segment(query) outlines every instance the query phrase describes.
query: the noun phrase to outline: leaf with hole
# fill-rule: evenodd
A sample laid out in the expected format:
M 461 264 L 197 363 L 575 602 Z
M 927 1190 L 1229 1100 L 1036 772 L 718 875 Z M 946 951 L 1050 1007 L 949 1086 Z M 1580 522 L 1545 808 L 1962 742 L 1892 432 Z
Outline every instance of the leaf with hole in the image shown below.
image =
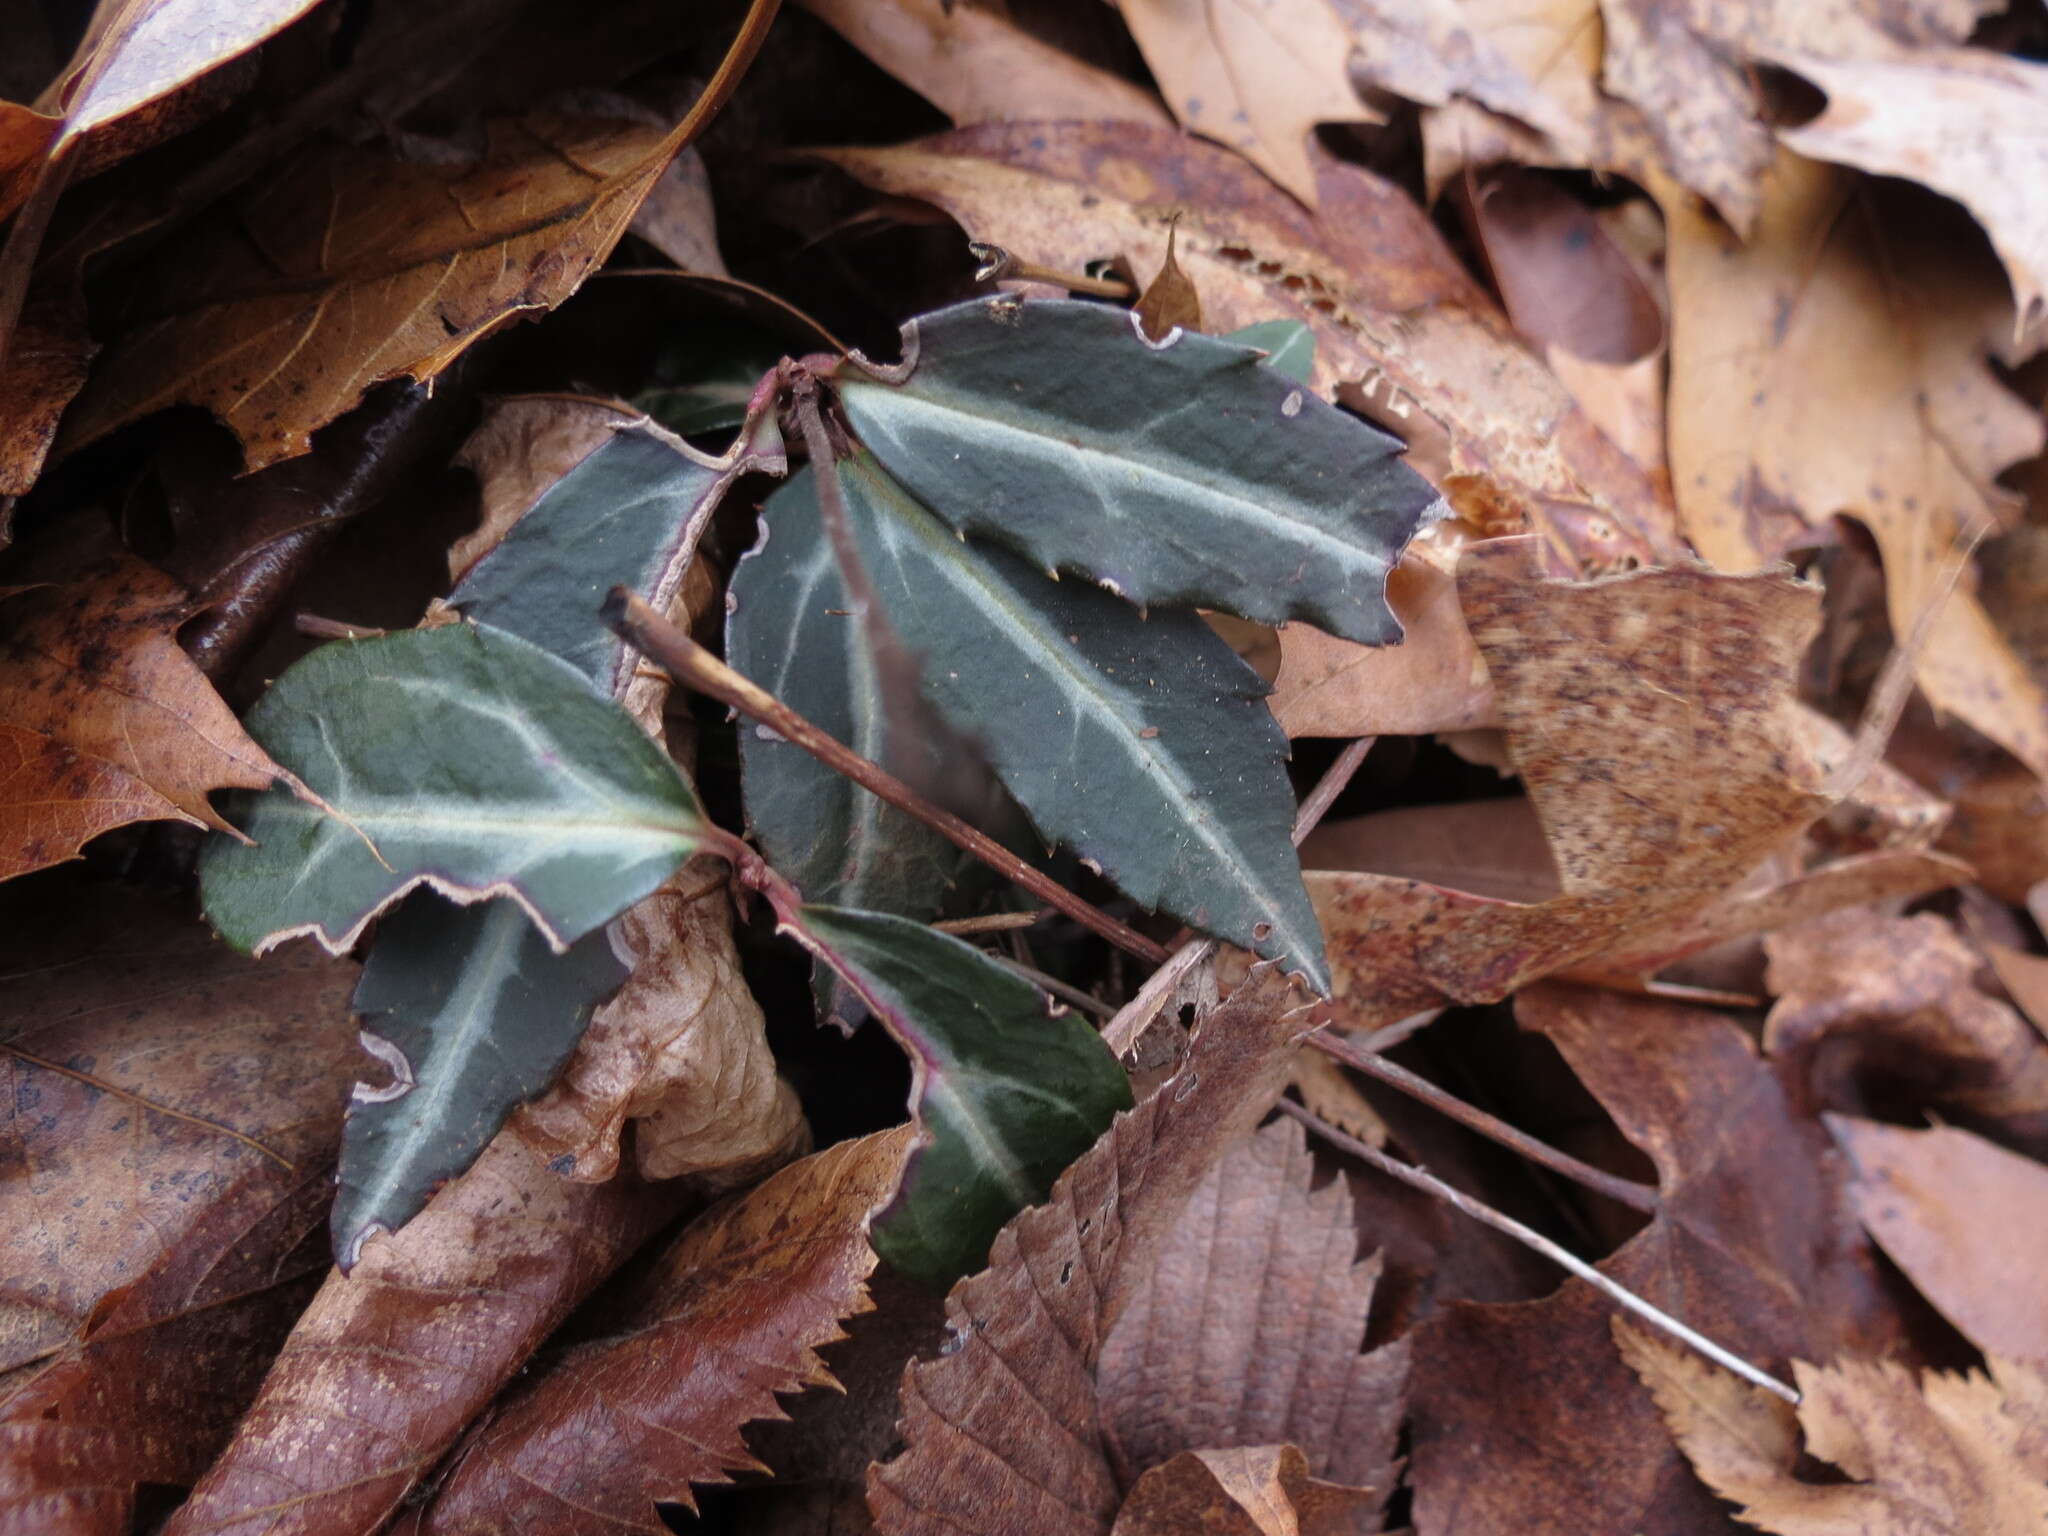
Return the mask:
M 1393 643 L 1402 633 L 1383 596 L 1386 576 L 1402 550 L 1440 505 L 1435 490 L 1399 460 L 1403 445 L 1265 367 L 1252 347 L 1190 333 L 1163 347 L 1144 341 L 1126 312 L 1080 301 L 975 300 L 922 317 L 904 328 L 906 374 L 888 383 L 842 369 L 838 393 L 857 433 L 890 473 L 956 529 L 1016 548 L 1040 568 L 1079 572 L 1136 604 L 1207 605 L 1270 624 L 1296 617 L 1363 643 Z
M 325 802 L 325 809 L 278 789 L 239 799 L 229 808 L 251 843 L 214 839 L 201 860 L 202 888 L 208 915 L 230 943 L 257 951 L 308 933 L 337 954 L 351 948 L 370 919 L 415 886 L 426 884 L 460 901 L 509 895 L 537 922 L 553 948 L 564 949 L 651 891 L 703 843 L 707 828 L 694 793 L 661 750 L 572 666 L 513 635 L 462 623 L 322 647 L 289 669 L 246 717 L 249 732 Z
M 515 1107 L 547 1087 L 580 1039 L 594 1011 L 628 976 L 603 930 L 591 932 L 558 956 L 515 903 L 501 900 L 459 908 L 426 891 L 416 891 L 383 922 L 353 997 L 367 1047 L 388 1070 L 388 1081 L 374 1088 L 359 1084 L 345 1122 L 338 1190 L 332 1216 L 335 1253 L 343 1269 L 351 1268 L 369 1236 L 397 1230 L 419 1212 L 435 1189 L 468 1169 Z
M 1015 1212 L 1045 1197 L 1056 1177 L 1133 1101 L 1123 1070 L 1087 1023 L 1072 1013 L 1051 1014 L 1037 989 L 967 943 L 907 919 L 847 909 L 804 906 L 800 937 L 852 985 L 913 1061 L 912 1107 L 923 1131 L 895 1198 L 874 1222 L 873 1243 L 883 1258 L 913 1277 L 941 1287 L 981 1264 L 996 1232 Z
M 880 602 L 905 644 L 922 658 L 924 692 L 951 725 L 976 742 L 1002 782 L 1047 837 L 1066 844 L 1137 901 L 1304 971 L 1319 988 L 1326 986 L 1322 944 L 1291 841 L 1293 798 L 1284 768 L 1287 746 L 1263 701 L 1264 685 L 1195 614 L 1162 611 L 1149 617 L 1083 583 L 1050 581 L 1011 554 L 957 538 L 864 453 L 839 462 L 834 471 Z M 814 521 L 815 480 L 808 470 L 771 498 L 765 513 L 772 533 L 783 516 Z

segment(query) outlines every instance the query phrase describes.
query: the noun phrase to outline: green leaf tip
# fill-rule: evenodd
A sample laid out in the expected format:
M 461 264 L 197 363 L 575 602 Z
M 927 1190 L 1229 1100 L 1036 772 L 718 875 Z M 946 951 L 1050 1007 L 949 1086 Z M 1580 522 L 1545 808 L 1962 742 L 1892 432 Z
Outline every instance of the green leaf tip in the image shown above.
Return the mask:
M 353 947 L 369 921 L 417 886 L 427 886 L 459 902 L 507 896 L 533 920 L 550 946 L 560 952 L 651 891 L 703 844 L 707 824 L 693 791 L 664 753 L 574 666 L 515 636 L 479 624 L 457 624 L 323 646 L 292 666 L 246 716 L 245 727 L 319 802 L 280 789 L 231 796 L 225 809 L 251 842 L 215 836 L 201 859 L 202 894 L 208 916 L 228 942 L 257 954 L 291 937 L 308 934 L 337 955 Z

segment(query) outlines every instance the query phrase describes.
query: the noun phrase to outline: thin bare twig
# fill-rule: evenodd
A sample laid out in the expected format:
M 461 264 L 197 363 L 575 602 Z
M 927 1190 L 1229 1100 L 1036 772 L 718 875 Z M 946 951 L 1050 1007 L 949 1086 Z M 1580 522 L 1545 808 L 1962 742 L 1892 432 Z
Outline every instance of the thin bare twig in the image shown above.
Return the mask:
M 1061 1000 L 1098 1017 L 1108 1017 L 1116 1011 L 1112 1006 L 1069 984 L 1013 957 L 994 951 L 983 951 L 996 961 Z
M 380 628 L 359 626 L 307 612 L 301 612 L 294 616 L 294 627 L 297 632 L 308 637 L 331 640 L 359 640 L 383 637 L 388 631 Z
M 1347 1066 L 1384 1083 L 1528 1159 L 1586 1187 L 1649 1215 L 1660 1207 L 1656 1188 L 1597 1169 L 1519 1130 L 1414 1073 L 1325 1029 L 1308 1037 L 1307 1043 Z
M 1396 1179 L 1445 1202 L 1470 1217 L 1498 1230 L 1546 1257 L 1646 1321 L 1753 1384 L 1796 1405 L 1802 1400 L 1795 1389 L 1752 1365 L 1631 1292 L 1541 1234 L 1460 1191 L 1419 1167 L 1404 1163 L 1331 1126 L 1298 1104 L 1283 1099 L 1278 1106 L 1323 1140 Z
M 627 588 L 614 587 L 602 611 L 607 625 L 668 671 L 675 680 L 716 699 L 770 729 L 885 801 L 921 821 L 1040 899 L 1121 948 L 1156 964 L 1168 958 L 1163 948 L 1054 881 L 957 816 L 932 805 L 894 775 L 844 745 L 711 654 Z
M 937 921 L 930 925 L 937 930 L 957 936 L 971 936 L 994 932 L 1004 932 L 1032 927 L 1052 915 L 1053 909 L 1045 908 L 1027 912 L 1011 912 L 995 913 L 974 917 Z
M 1046 268 L 1019 258 L 1004 248 L 980 241 L 969 241 L 969 250 L 979 264 L 975 276 L 978 282 L 1013 280 L 1040 282 L 1095 296 L 1116 299 L 1133 299 L 1137 293 L 1132 285 L 1119 279 L 1102 279 Z

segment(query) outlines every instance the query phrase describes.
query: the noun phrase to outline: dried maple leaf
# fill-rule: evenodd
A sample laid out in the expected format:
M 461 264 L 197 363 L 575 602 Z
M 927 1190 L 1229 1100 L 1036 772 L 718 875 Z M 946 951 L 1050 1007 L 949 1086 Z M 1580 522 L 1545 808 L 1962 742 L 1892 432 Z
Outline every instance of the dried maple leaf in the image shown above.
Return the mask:
M 1727 570 L 1757 569 L 1836 514 L 1854 517 L 1871 531 L 1883 560 L 1893 631 L 1908 637 L 1929 604 L 1945 601 L 1915 669 L 1927 698 L 2006 748 L 2038 774 L 2048 773 L 2048 696 L 1997 634 L 1968 584 L 1946 597 L 1946 567 L 1956 538 L 2006 516 L 2012 498 L 1992 483 L 2000 472 L 2043 447 L 2042 419 L 1994 377 L 1988 359 L 2011 334 L 2013 313 L 2002 276 L 1955 213 L 1918 194 L 1901 206 L 1844 172 L 1781 151 L 1769 172 L 1754 236 L 1740 244 L 1713 218 L 1681 200 L 1667 201 L 1672 327 L 1669 446 L 1674 489 L 1687 534 L 1708 562 Z
M 787 1167 L 750 1192 L 700 1217 L 612 1309 L 618 1334 L 576 1347 L 514 1394 L 463 1451 L 419 1528 L 429 1535 L 530 1529 L 565 1533 L 628 1530 L 664 1532 L 656 1500 L 694 1504 L 691 1484 L 725 1481 L 730 1471 L 757 1466 L 740 1436 L 746 1422 L 780 1415 L 775 1395 L 833 1383 L 815 1351 L 842 1335 L 841 1322 L 870 1306 L 865 1284 L 877 1261 L 866 1237 L 870 1214 L 892 1196 L 912 1139 L 909 1126 L 833 1146 Z
M 1904 1352 L 1897 1306 L 1884 1291 L 1875 1257 L 1848 1212 L 1822 1127 L 1802 1115 L 1738 1023 L 1713 1011 L 1546 983 L 1520 994 L 1517 1019 L 1549 1040 L 1626 1135 L 1658 1168 L 1658 1209 L 1650 1224 L 1599 1265 L 1609 1277 L 1768 1371 L 1790 1356 Z M 1513 1530 L 1523 1536 L 1581 1536 L 1589 1530 L 1680 1536 L 1734 1530 L 1657 1432 L 1656 1408 L 1608 1345 L 1613 1303 L 1574 1279 L 1542 1301 L 1503 1306 L 1456 1303 L 1428 1320 L 1414 1337 L 1410 1477 L 1418 1536 Z
M 2048 1262 L 2048 1167 L 1952 1126 L 1919 1131 L 1832 1115 L 1827 1124 L 1853 1166 L 1852 1196 L 1867 1231 L 1935 1307 L 1985 1353 L 2048 1363 L 2048 1318 L 2037 1303 L 2042 1263 Z
M 1307 149 L 1310 133 L 1318 122 L 1383 122 L 1352 89 L 1346 67 L 1352 38 L 1332 0 L 1125 0 L 1120 9 L 1180 125 L 1235 149 L 1311 209 L 1320 201 L 1319 179 Z
M 353 1048 L 345 1007 L 355 968 L 306 951 L 260 967 L 227 949 L 182 910 L 66 874 L 23 881 L 5 894 L 0 980 L 0 1332 L 0 1529 L 126 1532 L 138 1482 L 178 1484 L 194 1480 L 224 1441 L 324 1263 L 319 1237 Z
M 1790 691 L 1797 664 L 1817 621 L 1817 592 L 1781 576 L 1727 577 L 1696 569 L 1647 571 L 1596 583 L 1534 582 L 1513 575 L 1510 550 L 1482 563 L 1468 559 L 1458 579 L 1468 622 L 1492 679 L 1513 762 L 1526 784 L 1562 886 L 1546 901 L 1507 902 L 1390 876 L 1315 871 L 1306 877 L 1329 941 L 1339 1018 L 1352 1026 L 1385 1023 L 1446 1000 L 1486 1002 L 1707 906 L 1827 809 L 1818 774 L 1799 746 L 1803 729 Z
M 333 1270 L 292 1331 L 231 1441 L 166 1528 L 166 1536 L 333 1536 L 376 1529 L 571 1309 L 680 1206 L 684 1191 L 647 1185 L 629 1173 L 595 1186 L 564 1179 L 516 1128 L 506 1128 L 466 1174 L 446 1187 L 399 1233 L 373 1239 L 349 1276 Z
M 1797 1409 L 1685 1356 L 1674 1346 L 1618 1325 L 1619 1350 L 1655 1395 L 1671 1434 L 1703 1482 L 1741 1509 L 1744 1522 L 1782 1536 L 1826 1536 L 1847 1532 L 1895 1532 L 1905 1536 L 2018 1536 L 2048 1528 L 2048 1380 L 2036 1366 L 1992 1356 L 1989 1374 L 1915 1373 L 1891 1361 L 1846 1359 L 1826 1368 L 1794 1363 L 1802 1400 Z M 1798 1449 L 1794 1415 L 1810 1452 L 1840 1469 L 1850 1480 L 1819 1485 L 1792 1476 Z
M 1672 509 L 1640 469 L 1603 436 L 1550 373 L 1528 353 L 1412 200 L 1392 184 L 1316 151 L 1321 212 L 1311 217 L 1233 156 L 1198 141 L 1132 124 L 1030 124 L 980 126 L 890 149 L 832 150 L 825 156 L 876 190 L 939 204 L 973 235 L 1040 265 L 1066 270 L 1156 243 L 1158 228 L 1178 209 L 1177 260 L 1201 292 L 1206 320 L 1220 333 L 1274 318 L 1299 318 L 1317 338 L 1312 386 L 1327 397 L 1338 394 L 1408 441 L 1412 465 L 1441 487 L 1454 510 L 1483 534 L 1539 530 L 1568 572 L 1677 554 Z
M 1049 1203 L 1021 1213 L 996 1240 L 988 1269 L 959 1283 L 947 1301 L 952 1349 L 907 1369 L 903 1388 L 905 1452 L 872 1472 L 869 1500 L 881 1532 L 1111 1530 L 1130 1479 L 1180 1451 L 1297 1439 L 1314 1474 L 1387 1483 L 1403 1356 L 1399 1349 L 1358 1353 L 1374 1266 L 1357 1266 L 1350 1211 L 1338 1186 L 1311 1195 L 1300 1137 L 1279 1129 L 1241 1140 L 1285 1082 L 1292 1045 L 1304 1023 L 1271 970 L 1263 968 L 1197 1029 L 1184 1064 L 1062 1176 Z M 1189 1353 L 1182 1315 L 1203 1295 L 1203 1347 Z M 1240 1290 L 1256 1272 L 1266 1289 L 1260 1306 L 1243 1307 Z
M 67 585 L 29 588 L 0 598 L 7 631 L 0 638 L 0 697 L 7 699 L 7 718 L 0 726 L 0 880 L 70 858 L 93 836 L 133 821 L 174 817 L 203 827 L 225 828 L 205 799 L 212 788 L 264 788 L 278 771 L 177 643 L 176 630 L 192 609 L 184 590 L 168 576 L 124 556 Z
M 1980 956 L 1946 921 L 1932 913 L 1897 919 L 1854 907 L 1772 933 L 1764 942 L 1771 961 L 1765 982 L 1777 998 L 1766 1025 L 1765 1045 L 1774 1056 L 1796 1057 L 1809 1074 L 1816 1101 L 1835 1109 L 1865 1110 L 1874 1094 L 1889 1106 L 1898 1095 L 1914 1108 L 1932 1106 L 2008 1122 L 2010 1130 L 2048 1131 L 2048 1044 L 2008 1006 L 1975 988 Z
M 157 256 L 127 324 L 67 420 L 65 443 L 82 444 L 156 409 L 183 402 L 208 408 L 238 435 L 251 470 L 307 450 L 310 432 L 346 411 L 374 383 L 404 375 L 429 381 L 477 339 L 521 312 L 554 308 L 606 257 L 678 145 L 669 130 L 634 119 L 539 114 L 489 124 L 487 146 L 475 163 L 454 166 L 401 159 L 387 151 L 320 145 L 285 163 L 245 194 L 239 215 L 196 226 Z
M 942 0 L 803 0 L 804 7 L 832 27 L 874 62 L 940 108 L 958 126 L 1015 119 L 1123 120 L 1170 128 L 1173 121 L 1154 94 L 1052 47 L 1006 18 L 998 9 L 977 4 L 949 4 Z

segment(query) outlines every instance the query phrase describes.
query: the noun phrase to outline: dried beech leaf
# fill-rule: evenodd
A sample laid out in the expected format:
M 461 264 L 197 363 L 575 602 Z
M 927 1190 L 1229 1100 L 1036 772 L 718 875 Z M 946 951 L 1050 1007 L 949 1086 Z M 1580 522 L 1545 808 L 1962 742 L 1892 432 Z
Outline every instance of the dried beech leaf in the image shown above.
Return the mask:
M 1679 551 L 1669 499 L 1605 437 L 1520 341 L 1414 202 L 1396 186 L 1316 151 L 1322 215 L 1313 218 L 1233 156 L 1192 139 L 1131 124 L 1040 123 L 970 128 L 897 148 L 832 150 L 826 157 L 878 191 L 935 202 L 975 236 L 1044 266 L 1078 271 L 1090 261 L 1155 246 L 1165 219 L 1178 211 L 1177 259 L 1201 293 L 1206 321 L 1219 333 L 1282 316 L 1306 322 L 1317 341 L 1312 387 L 1327 399 L 1338 393 L 1409 443 L 1408 463 L 1441 489 L 1455 511 L 1481 533 L 1544 532 L 1565 571 L 1671 557 Z
M 1520 1023 L 1543 1034 L 1658 1172 L 1658 1210 L 1649 1224 L 1599 1265 L 1611 1278 L 1760 1367 L 1782 1375 L 1789 1357 L 1832 1358 L 1849 1351 L 1912 1358 L 1897 1306 L 1847 1206 L 1823 1128 L 1802 1114 L 1738 1022 L 1706 1010 L 1547 983 L 1524 991 L 1515 1003 Z M 1574 1279 L 1542 1301 L 1508 1305 L 1454 1304 L 1428 1320 L 1414 1337 L 1410 1476 L 1418 1536 L 1511 1530 L 1528 1536 L 1581 1536 L 1590 1530 L 1685 1536 L 1733 1530 L 1661 1434 L 1655 1404 L 1616 1354 L 1608 1335 L 1614 1304 Z
M 1791 680 L 1817 620 L 1817 591 L 1781 576 L 1726 577 L 1695 568 L 1640 572 L 1592 584 L 1521 581 L 1468 557 L 1459 579 L 1468 624 L 1489 669 L 1514 762 L 1526 784 L 1563 888 L 1550 901 L 1512 903 L 1389 876 L 1314 872 L 1307 877 L 1330 943 L 1337 1000 L 1349 1025 L 1386 1023 L 1443 1001 L 1490 1002 L 1639 933 L 1688 916 L 1727 891 L 1828 807 L 1799 743 Z
M 1210 138 L 1243 155 L 1294 196 L 1313 209 L 1318 203 L 1318 178 L 1307 151 L 1310 133 L 1318 122 L 1383 122 L 1352 89 L 1346 67 L 1352 43 L 1338 7 L 1329 0 L 1263 0 L 1257 4 L 1211 5 L 1198 0 L 1125 0 L 1120 9 L 1177 120 L 1186 129 Z
M 1097 1388 L 1112 1464 L 1125 1486 L 1185 1451 L 1281 1444 L 1298 1448 L 1313 1476 L 1373 1490 L 1376 1499 L 1360 1516 L 1381 1508 L 1395 1478 L 1394 1444 L 1405 1411 L 1406 1343 L 1360 1353 L 1380 1260 L 1353 1261 L 1358 1238 L 1349 1193 L 1340 1179 L 1311 1190 L 1315 1167 L 1299 1123 L 1285 1118 L 1255 1133 L 1219 1161 L 1190 1199 L 1147 1271 L 1138 1271 L 1097 1363 Z
M 1294 1044 L 1308 1024 L 1272 967 L 1262 967 L 1196 1030 L 1182 1069 L 1116 1123 L 1056 1184 L 1049 1203 L 1024 1211 L 997 1237 L 988 1269 L 957 1284 L 947 1302 L 952 1351 L 907 1369 L 903 1389 L 905 1451 L 870 1474 L 869 1503 L 885 1536 L 977 1530 L 1110 1530 L 1123 1492 L 1110 1459 L 1095 1375 L 1107 1335 L 1152 1270 L 1194 1193 L 1264 1112 L 1284 1084 Z M 1348 1237 L 1339 1252 L 1348 1271 L 1354 1247 Z
M 217 943 L 191 915 L 122 889 L 46 875 L 6 891 L 0 986 L 0 1275 L 0 1529 L 126 1533 L 137 1483 L 192 1482 L 226 1439 L 325 1261 L 317 1240 L 353 1055 L 345 1005 L 355 968 L 307 951 L 259 967 Z
M 1853 907 L 1769 934 L 1764 943 L 1771 962 L 1765 981 L 1777 999 L 1766 1024 L 1765 1045 L 1774 1056 L 1793 1056 L 1807 1063 L 1818 1102 L 1841 1109 L 1863 1109 L 1858 1079 L 1881 1078 L 1891 1094 L 1906 1093 L 1918 1104 L 1975 1116 L 2022 1121 L 2029 1130 L 2048 1131 L 2048 1043 L 2010 1007 L 1975 988 L 1980 956 L 1944 919 L 1931 913 L 1893 919 Z
M 556 1175 L 545 1154 L 508 1127 L 462 1177 L 445 1187 L 402 1232 L 370 1240 L 352 1274 L 333 1273 L 299 1320 L 232 1441 L 164 1531 L 166 1536 L 331 1536 L 376 1530 L 569 1310 L 679 1207 L 685 1193 L 676 1186 L 648 1186 L 629 1173 L 597 1186 Z
M 1111 1536 L 1180 1536 L 1193 1530 L 1220 1536 L 1349 1536 L 1375 1523 L 1383 1494 L 1312 1478 L 1299 1448 L 1288 1446 L 1188 1451 L 1146 1472 L 1136 1483 L 1119 1513 Z
M 697 1219 L 616 1307 L 617 1335 L 576 1347 L 510 1397 L 463 1453 L 421 1526 L 426 1536 L 528 1529 L 561 1533 L 666 1530 L 655 1501 L 694 1503 L 691 1484 L 726 1481 L 731 1471 L 757 1466 L 739 1433 L 750 1420 L 780 1416 L 776 1395 L 834 1383 L 815 1351 L 843 1335 L 842 1321 L 870 1306 L 865 1282 L 877 1262 L 867 1240 L 868 1215 L 893 1192 L 912 1138 L 908 1126 L 830 1147 L 783 1169 L 757 1188 Z
M 1712 217 L 1680 201 L 1667 203 L 1672 326 L 1669 444 L 1673 485 L 1687 533 L 1706 560 L 1725 570 L 1756 570 L 1835 515 L 1853 516 L 1870 530 L 1882 557 L 1892 628 L 1902 638 L 1945 591 L 1944 566 L 1957 537 L 2002 518 L 2011 502 L 1994 477 L 2043 447 L 2042 417 L 2000 383 L 1989 360 L 2011 337 L 2014 310 L 2002 274 L 1957 212 L 1921 195 L 1880 197 L 1843 171 L 1781 152 L 1771 167 L 1754 239 L 1740 244 Z M 1930 703 L 1959 717 L 2041 774 L 2048 773 L 2048 695 L 1995 631 L 1967 581 L 1945 599 L 1915 670 Z
M 224 826 L 205 798 L 215 788 L 262 789 L 278 771 L 177 643 L 176 631 L 193 607 L 178 583 L 143 563 L 123 556 L 64 587 L 35 587 L 0 597 L 0 690 L 8 704 L 0 727 L 0 881 L 75 856 L 91 837 L 129 822 L 170 817 L 206 827 Z
M 1095 68 L 1041 41 L 995 8 L 936 0 L 803 0 L 804 7 L 829 25 L 883 69 L 925 97 L 962 127 L 978 122 L 1017 119 L 1125 120 L 1167 128 L 1173 123 L 1155 95 L 1106 70 Z
M 1918 1131 L 1833 1115 L 1827 1124 L 1853 1165 L 1852 1196 L 1865 1228 L 1929 1301 L 1986 1354 L 2048 1362 L 2048 1319 L 2037 1302 L 2043 1265 L 2048 1263 L 2048 1167 L 1951 1126 Z
M 1830 1367 L 1794 1364 L 1802 1401 L 1796 1410 L 1746 1384 L 1711 1367 L 1684 1365 L 1675 1344 L 1637 1334 L 1622 1349 L 1656 1396 L 1672 1435 L 1703 1482 L 1741 1509 L 1744 1523 L 1784 1536 L 1826 1536 L 1854 1532 L 1971 1536 L 2021 1536 L 2048 1527 L 2048 1383 L 2037 1366 L 1992 1356 L 1989 1375 L 1913 1372 L 1892 1361 L 1845 1359 Z M 1850 1480 L 1818 1484 L 1791 1476 L 1796 1447 L 1790 1432 L 1794 1412 L 1812 1454 L 1835 1465 Z M 1704 1390 L 1686 1390 L 1701 1371 L 1713 1371 L 1725 1380 Z
M 236 217 L 196 225 L 155 257 L 135 305 L 146 318 L 115 340 L 67 422 L 66 443 L 85 443 L 147 413 L 180 403 L 207 407 L 238 435 L 251 470 L 308 450 L 309 433 L 347 410 L 370 385 L 403 375 L 429 381 L 477 339 L 519 312 L 553 309 L 607 256 L 675 148 L 664 129 L 639 121 L 537 114 L 490 123 L 488 145 L 474 164 L 453 166 L 400 159 L 387 151 L 341 145 L 317 145 L 280 166 L 247 192 Z

